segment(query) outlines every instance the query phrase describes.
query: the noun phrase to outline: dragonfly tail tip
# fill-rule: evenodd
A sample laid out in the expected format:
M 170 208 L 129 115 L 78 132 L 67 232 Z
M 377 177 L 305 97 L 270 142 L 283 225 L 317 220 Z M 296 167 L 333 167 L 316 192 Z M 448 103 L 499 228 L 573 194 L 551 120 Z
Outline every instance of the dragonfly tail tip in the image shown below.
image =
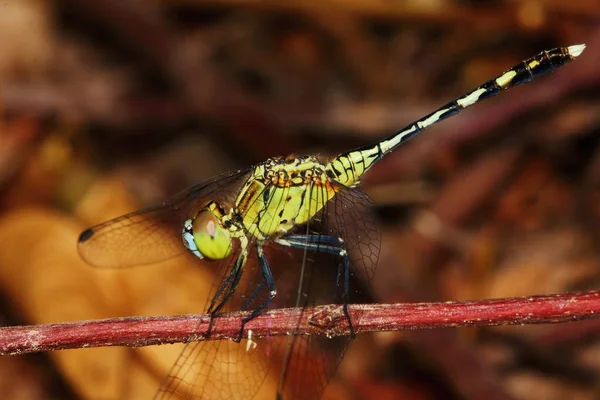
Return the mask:
M 568 47 L 569 54 L 573 57 L 577 57 L 585 50 L 586 46 L 585 44 L 579 44 L 577 45 L 573 45 Z

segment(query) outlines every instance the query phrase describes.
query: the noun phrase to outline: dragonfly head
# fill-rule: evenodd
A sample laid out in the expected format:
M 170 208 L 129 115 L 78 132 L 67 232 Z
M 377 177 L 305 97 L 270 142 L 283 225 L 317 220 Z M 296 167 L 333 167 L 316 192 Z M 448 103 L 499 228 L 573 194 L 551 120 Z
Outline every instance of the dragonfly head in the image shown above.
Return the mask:
M 220 260 L 229 256 L 232 249 L 232 239 L 230 230 L 224 227 L 221 222 L 224 214 L 220 207 L 214 202 L 209 202 L 194 218 L 185 220 L 182 232 L 182 239 L 184 244 L 193 254 L 202 259 L 215 260 Z

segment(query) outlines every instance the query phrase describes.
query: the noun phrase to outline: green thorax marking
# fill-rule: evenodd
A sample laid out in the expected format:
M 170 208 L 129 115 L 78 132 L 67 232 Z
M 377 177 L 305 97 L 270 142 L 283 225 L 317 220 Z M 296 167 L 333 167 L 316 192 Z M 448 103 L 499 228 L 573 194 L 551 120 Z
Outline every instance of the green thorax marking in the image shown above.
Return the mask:
M 335 194 L 336 190 L 330 181 L 326 173 L 326 166 L 313 156 L 294 158 L 272 158 L 257 166 L 242 188 L 228 218 L 232 220 L 240 219 L 246 231 L 260 240 L 280 236 L 286 233 L 296 225 L 305 223 L 314 217 Z

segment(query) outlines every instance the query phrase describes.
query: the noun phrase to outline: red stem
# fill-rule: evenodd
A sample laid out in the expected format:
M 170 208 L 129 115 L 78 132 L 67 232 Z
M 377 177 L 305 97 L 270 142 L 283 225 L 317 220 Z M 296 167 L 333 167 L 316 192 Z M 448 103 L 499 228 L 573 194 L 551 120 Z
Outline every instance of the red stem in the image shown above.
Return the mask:
M 364 305 L 352 305 L 350 310 L 357 332 L 413 330 L 449 327 L 478 327 L 500 325 L 557 323 L 596 318 L 600 313 L 600 291 L 461 302 Z M 201 340 L 209 327 L 210 315 L 186 315 L 169 317 L 133 317 L 31 326 L 21 326 L 0 328 L 0 355 L 12 355 L 53 350 L 109 346 L 129 346 L 133 347 L 189 341 L 192 334 L 196 333 L 196 340 Z M 347 335 L 349 332 L 341 306 L 329 305 L 307 308 L 304 312 L 299 324 L 295 323 L 302 314 L 300 309 L 280 309 L 270 311 L 248 322 L 244 331 L 244 338 L 251 329 L 253 338 L 288 334 L 293 331 L 297 334 L 324 334 L 330 336 Z M 237 312 L 224 315 L 214 320 L 210 340 L 238 338 L 241 320 L 248 312 Z

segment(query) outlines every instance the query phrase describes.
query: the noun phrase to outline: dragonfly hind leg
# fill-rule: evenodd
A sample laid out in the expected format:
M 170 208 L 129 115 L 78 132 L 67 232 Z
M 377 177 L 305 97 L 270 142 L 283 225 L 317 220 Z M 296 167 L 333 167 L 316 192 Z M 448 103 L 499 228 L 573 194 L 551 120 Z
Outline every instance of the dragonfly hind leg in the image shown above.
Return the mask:
M 350 289 L 350 261 L 345 246 L 344 240 L 340 237 L 328 235 L 316 235 L 312 234 L 304 235 L 296 235 L 288 235 L 284 238 L 276 240 L 277 243 L 284 246 L 327 253 L 339 256 L 342 260 L 338 267 L 338 273 L 336 283 L 336 287 L 340 287 L 340 278 L 343 277 L 343 292 L 342 297 L 344 314 L 347 320 L 350 332 L 350 337 L 353 338 L 357 335 L 350 315 L 348 306 Z

